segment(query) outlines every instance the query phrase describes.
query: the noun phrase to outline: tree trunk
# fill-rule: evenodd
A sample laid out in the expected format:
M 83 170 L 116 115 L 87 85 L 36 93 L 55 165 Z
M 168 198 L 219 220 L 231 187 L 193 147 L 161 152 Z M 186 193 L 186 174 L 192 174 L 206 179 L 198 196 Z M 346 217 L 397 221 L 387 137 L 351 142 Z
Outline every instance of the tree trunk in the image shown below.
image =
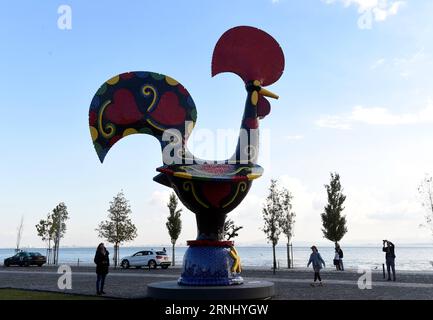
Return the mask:
M 119 262 L 120 256 L 120 244 L 118 244 L 117 249 L 116 264 L 116 268 Z
M 114 254 L 113 258 L 114 262 L 114 267 L 117 268 L 118 258 L 118 254 L 119 244 L 117 243 L 115 243 L 114 248 Z
M 56 237 L 54 241 L 54 252 L 53 256 L 54 260 L 53 263 L 56 265 L 58 261 L 58 256 L 57 258 L 58 252 L 58 237 L 56 234 Z
M 292 243 L 290 248 L 291 252 L 291 267 L 294 268 L 294 258 L 293 249 L 293 245 Z
M 273 274 L 277 273 L 276 272 L 276 257 L 275 250 L 275 246 L 273 243 Z
M 175 266 L 175 243 L 173 243 L 172 246 L 172 266 Z
M 53 246 L 53 263 L 55 266 L 56 262 L 57 246 L 57 241 L 55 238 Z
M 51 239 L 49 239 L 48 242 L 47 257 L 47 263 L 50 264 L 51 260 Z
M 56 251 L 56 265 L 58 265 L 59 261 L 59 251 L 60 237 L 57 238 Z
M 51 264 L 54 264 L 54 260 L 55 246 L 55 242 L 53 241 L 51 256 Z
M 54 256 L 55 260 L 54 264 L 57 265 L 58 263 L 59 248 L 59 244 L 60 240 L 58 234 L 55 241 L 55 251 Z
M 117 243 L 115 243 L 114 245 L 113 260 L 114 266 L 116 269 L 117 263 L 116 259 L 117 255 Z
M 287 257 L 288 269 L 292 268 L 291 267 L 290 249 L 290 241 L 288 241 L 287 246 Z

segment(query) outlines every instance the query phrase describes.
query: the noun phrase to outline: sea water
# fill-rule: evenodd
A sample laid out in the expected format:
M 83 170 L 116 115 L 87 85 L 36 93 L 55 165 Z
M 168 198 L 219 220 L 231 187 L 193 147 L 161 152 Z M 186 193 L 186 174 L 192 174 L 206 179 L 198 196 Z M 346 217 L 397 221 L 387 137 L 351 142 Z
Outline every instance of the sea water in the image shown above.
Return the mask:
M 398 270 L 429 271 L 433 271 L 433 246 L 396 246 L 396 267 Z M 381 270 L 385 259 L 382 247 L 356 247 L 352 246 L 342 248 L 344 252 L 344 267 L 350 269 L 356 269 L 361 266 Z M 242 265 L 246 267 L 272 268 L 272 247 L 263 247 L 241 246 L 236 247 L 241 258 Z M 95 248 L 60 248 L 59 255 L 59 263 L 74 265 L 93 265 L 93 260 L 95 252 Z M 293 247 L 294 265 L 295 268 L 301 268 L 306 267 L 311 250 L 307 247 L 297 247 Z M 287 268 L 287 251 L 285 246 L 276 246 L 276 255 L 277 263 L 280 268 Z M 319 247 L 319 250 L 328 267 L 333 267 L 334 247 Z M 140 250 L 149 249 L 162 250 L 162 247 L 120 247 L 120 257 L 129 256 Z M 180 266 L 187 247 L 176 247 L 175 253 L 176 257 L 176 265 Z M 14 255 L 14 249 L 0 249 L 0 264 L 3 264 L 3 259 Z M 46 248 L 32 248 L 23 250 L 40 252 L 41 254 L 46 255 Z M 171 257 L 171 247 L 166 247 L 167 252 Z M 113 255 L 113 247 L 108 247 L 109 252 Z

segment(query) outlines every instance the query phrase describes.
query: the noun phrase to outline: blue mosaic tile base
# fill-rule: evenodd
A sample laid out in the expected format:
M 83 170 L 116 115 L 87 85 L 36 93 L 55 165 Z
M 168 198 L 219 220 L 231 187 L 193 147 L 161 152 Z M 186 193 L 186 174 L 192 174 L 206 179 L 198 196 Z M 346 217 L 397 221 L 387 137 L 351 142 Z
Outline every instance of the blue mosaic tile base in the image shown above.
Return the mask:
M 183 271 L 178 281 L 179 285 L 202 286 L 225 286 L 244 283 L 242 277 L 238 274 L 232 273 L 230 269 L 233 263 L 233 258 L 229 255 L 230 250 L 229 248 L 219 247 L 207 247 L 193 246 L 188 248 L 184 255 L 183 264 Z

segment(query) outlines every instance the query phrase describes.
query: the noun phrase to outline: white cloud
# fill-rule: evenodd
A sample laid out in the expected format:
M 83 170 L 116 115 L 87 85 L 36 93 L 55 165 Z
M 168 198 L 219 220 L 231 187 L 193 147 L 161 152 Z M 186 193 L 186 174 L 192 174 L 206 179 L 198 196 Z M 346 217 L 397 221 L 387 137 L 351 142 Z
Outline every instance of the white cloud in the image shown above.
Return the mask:
M 394 181 L 382 181 L 373 185 L 369 182 L 365 183 L 359 181 L 355 182 L 345 174 L 342 179 L 343 193 L 347 196 L 343 213 L 346 215 L 349 231 L 343 241 L 347 243 L 361 243 L 375 240 L 380 241 L 383 237 L 401 241 L 418 241 L 423 242 L 429 239 L 429 232 L 418 227 L 423 220 L 423 210 L 416 196 L 416 189 L 411 180 L 403 189 L 392 187 L 396 185 Z M 320 215 L 327 201 L 326 191 L 322 185 L 306 185 L 302 180 L 282 174 L 279 178 L 280 184 L 290 190 L 293 196 L 293 208 L 296 213 L 295 234 L 295 241 L 323 241 L 321 230 L 322 226 Z
M 281 175 L 278 180 L 280 185 L 288 189 L 292 194 L 294 196 L 293 201 L 294 210 L 298 212 L 304 212 L 310 213 L 314 212 L 318 210 L 322 210 L 322 202 L 323 204 L 325 199 L 323 196 L 309 190 L 308 189 L 301 180 L 287 175 Z
M 358 7 L 358 12 L 363 13 L 370 10 L 378 12 L 379 19 L 384 15 L 388 16 L 397 14 L 402 6 L 405 5 L 406 1 L 381 0 L 324 0 L 324 2 L 328 4 L 332 4 L 337 2 L 341 2 L 345 7 L 349 7 L 353 5 Z
M 358 22 L 359 29 L 371 29 L 373 20 L 377 22 L 381 22 L 385 21 L 389 17 L 397 14 L 400 10 L 406 3 L 406 1 L 378 0 L 322 0 L 323 3 L 329 4 L 342 3 L 346 7 L 356 6 L 358 8 L 358 12 L 361 16 Z
M 294 212 L 296 213 L 294 231 L 296 241 L 307 241 L 313 239 L 318 240 L 322 238 L 321 231 L 321 222 L 320 215 L 326 202 L 326 192 L 317 192 L 310 189 L 302 180 L 286 175 L 281 175 L 278 180 L 280 185 L 288 189 L 291 193 L 293 197 L 292 203 Z
M 371 65 L 370 69 L 374 70 L 384 65 L 386 61 L 386 60 L 387 59 L 381 58 L 377 60 Z
M 380 58 L 375 61 L 371 66 L 372 69 L 375 69 L 381 66 L 385 66 L 386 65 L 394 67 L 405 67 L 421 63 L 425 63 L 425 59 L 428 58 L 427 54 L 425 53 L 425 49 L 426 48 L 422 47 L 418 49 L 418 50 L 411 54 L 405 57 L 395 57 L 391 59 Z
M 170 196 L 170 194 L 172 191 L 168 189 L 162 191 L 160 190 L 153 191 L 149 200 L 147 201 L 149 205 L 156 206 L 160 208 L 165 208 Z
M 343 185 L 343 192 L 347 197 L 343 214 L 346 214 L 349 231 L 344 239 L 344 243 L 363 243 L 376 239 L 380 242 L 383 237 L 402 241 L 410 240 L 422 242 L 429 239 L 428 232 L 419 228 L 419 223 L 423 221 L 423 210 L 415 196 L 416 188 L 413 190 L 409 187 L 413 192 L 404 191 L 389 187 L 386 183 L 373 186 L 369 184 L 355 183 L 345 176 L 342 181 Z M 316 242 L 324 241 L 321 230 L 322 226 L 320 215 L 327 201 L 325 189 L 320 185 L 315 185 L 313 190 L 301 180 L 287 175 L 283 175 L 278 178 L 281 185 L 289 189 L 293 196 L 293 209 L 296 213 L 295 232 L 295 241 Z M 409 229 L 418 234 L 414 235 L 408 234 Z
M 295 226 L 295 237 L 301 241 L 308 240 L 310 234 L 316 234 L 318 229 L 320 232 L 320 218 L 319 214 L 323 208 L 323 205 L 326 199 L 326 193 L 317 194 L 309 189 L 300 179 L 284 175 L 277 177 L 279 185 L 288 188 L 293 196 L 292 204 L 297 216 Z M 262 210 L 267 194 L 267 190 L 262 194 L 257 194 L 250 192 L 241 204 L 234 211 L 229 213 L 227 217 L 234 220 L 236 224 L 244 227 L 240 232 L 239 239 L 235 239 L 237 244 L 246 245 L 250 245 L 262 243 L 266 242 L 266 237 L 262 230 L 263 225 Z M 279 241 L 284 242 L 284 238 L 282 235 Z
M 423 212 L 421 207 L 415 196 L 416 189 L 398 190 L 385 185 L 381 187 L 363 186 L 359 185 L 355 187 L 348 184 L 345 190 L 347 197 L 344 213 L 347 215 L 349 231 L 346 238 L 356 241 L 365 238 L 367 231 L 369 240 L 376 238 L 379 243 L 381 239 L 392 239 L 400 242 L 413 241 L 424 242 L 429 239 L 429 235 L 427 231 L 419 228 L 419 224 L 423 221 Z
M 370 70 L 383 69 L 393 71 L 397 73 L 404 78 L 408 78 L 408 77 L 417 73 L 416 71 L 425 70 L 426 66 L 431 66 L 432 62 L 430 55 L 426 53 L 423 46 L 413 53 L 406 56 L 395 57 L 391 58 L 380 58 L 373 62 L 370 66 Z
M 293 141 L 301 140 L 305 137 L 302 135 L 289 135 L 285 137 L 286 140 Z
M 395 126 L 396 125 L 408 125 L 428 123 L 433 123 L 433 102 L 429 101 L 428 106 L 413 113 L 392 113 L 389 109 L 377 107 L 369 108 L 361 106 L 357 106 L 353 108 L 350 114 L 344 115 L 325 115 L 318 119 L 315 123 L 317 127 L 348 130 L 346 129 L 351 129 L 354 124 L 381 125 Z
M 393 3 L 392 3 L 389 9 L 388 10 L 389 14 L 394 15 L 396 15 L 400 9 L 401 7 L 405 5 L 405 1 L 397 1 Z
M 376 8 L 372 9 L 376 22 L 377 21 L 385 21 L 388 16 L 389 12 L 386 10 L 381 9 L 377 8 Z
M 326 116 L 323 116 L 314 123 L 318 126 L 318 127 L 345 130 L 351 129 L 351 125 L 350 124 L 345 117 L 325 115 Z

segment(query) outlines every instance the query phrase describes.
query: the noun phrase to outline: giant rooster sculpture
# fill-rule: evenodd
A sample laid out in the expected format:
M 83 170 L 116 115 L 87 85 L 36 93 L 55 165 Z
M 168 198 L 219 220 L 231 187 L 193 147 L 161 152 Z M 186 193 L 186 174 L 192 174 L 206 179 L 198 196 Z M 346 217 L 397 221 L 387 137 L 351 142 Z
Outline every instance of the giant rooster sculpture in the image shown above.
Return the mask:
M 96 93 L 91 103 L 89 114 L 89 121 L 91 136 L 101 163 L 114 143 L 129 135 L 140 133 L 152 135 L 159 140 L 162 150 L 163 166 L 155 169 L 160 173 L 153 179 L 159 183 L 172 188 L 186 207 L 196 214 L 198 234 L 196 240 L 187 242 L 190 246 L 184 257 L 184 270 L 178 283 L 188 285 L 224 285 L 241 283 L 239 258 L 231 241 L 223 241 L 223 230 L 226 214 L 239 205 L 250 189 L 253 180 L 261 176 L 263 170 L 257 163 L 259 145 L 258 136 L 259 119 L 263 119 L 270 111 L 270 104 L 265 97 L 278 98 L 278 96 L 263 88 L 275 82 L 281 77 L 284 67 L 284 55 L 278 43 L 268 34 L 256 28 L 244 26 L 239 26 L 226 31 L 217 42 L 212 59 L 212 76 L 225 72 L 234 72 L 244 81 L 247 95 L 236 151 L 231 158 L 224 161 L 213 161 L 198 159 L 189 152 L 186 143 L 196 121 L 197 113 L 193 99 L 185 88 L 179 82 L 168 76 L 146 71 L 138 71 L 119 74 L 106 81 Z

